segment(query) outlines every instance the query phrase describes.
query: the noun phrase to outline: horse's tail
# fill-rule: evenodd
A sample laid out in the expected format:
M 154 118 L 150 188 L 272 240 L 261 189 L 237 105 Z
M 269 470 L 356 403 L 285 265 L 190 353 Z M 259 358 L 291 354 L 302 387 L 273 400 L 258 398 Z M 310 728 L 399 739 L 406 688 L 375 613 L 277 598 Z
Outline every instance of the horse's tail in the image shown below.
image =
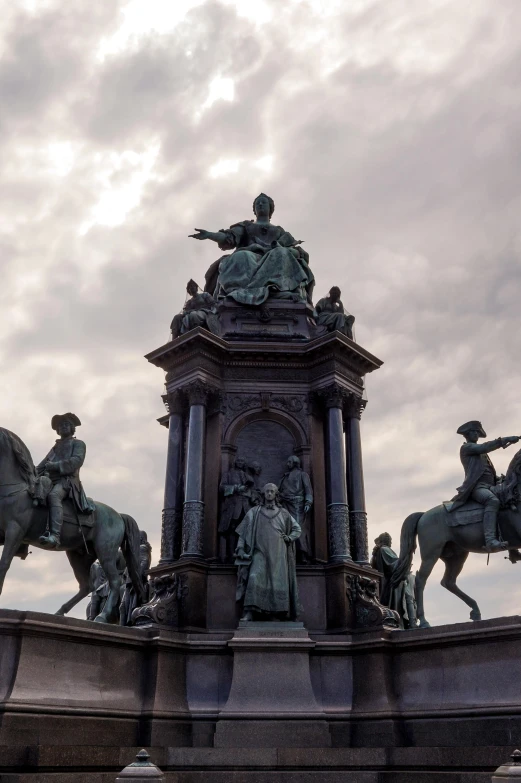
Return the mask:
M 392 574 L 391 581 L 392 587 L 403 581 L 409 573 L 411 568 L 413 555 L 416 549 L 416 540 L 418 523 L 424 512 L 415 512 L 407 517 L 402 526 L 400 540 L 400 555 Z
M 146 594 L 144 585 L 142 579 L 140 565 L 140 532 L 136 521 L 130 516 L 126 514 L 120 514 L 124 522 L 125 530 L 124 538 L 121 546 L 131 581 L 141 604 L 146 601 Z

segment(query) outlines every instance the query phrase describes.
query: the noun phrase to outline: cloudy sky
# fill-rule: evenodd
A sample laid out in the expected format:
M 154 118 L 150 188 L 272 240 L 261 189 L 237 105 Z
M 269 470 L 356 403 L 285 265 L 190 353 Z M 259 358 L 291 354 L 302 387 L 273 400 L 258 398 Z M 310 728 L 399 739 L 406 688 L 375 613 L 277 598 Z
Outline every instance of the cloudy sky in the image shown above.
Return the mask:
M 155 422 L 162 413 L 162 373 L 142 356 L 167 341 L 170 317 L 182 307 L 187 277 L 202 281 L 216 246 L 187 239 L 195 225 L 215 230 L 251 216 L 252 198 L 263 189 L 277 202 L 275 220 L 307 243 L 320 297 L 335 283 L 341 286 L 345 307 L 356 315 L 357 340 L 386 364 L 367 381 L 369 403 L 362 419 L 370 540 L 386 529 L 398 540 L 401 522 L 411 511 L 424 510 L 453 495 L 462 478 L 456 427 L 469 418 L 480 418 L 490 436 L 521 434 L 520 338 L 521 154 L 521 5 L 518 0 L 421 0 L 143 0 L 92 3 L 85 0 L 15 0 L 3 6 L 0 22 L 0 424 L 21 435 L 38 462 L 53 442 L 51 414 L 73 409 L 80 417 L 88 451 L 81 477 L 89 494 L 135 517 L 149 532 L 157 561 L 167 432 Z M 65 555 L 33 551 L 27 561 L 13 564 L 0 603 L 4 607 L 53 611 L 77 589 Z M 496 554 L 487 569 L 484 556 L 471 557 L 459 583 L 479 601 L 484 617 L 519 613 L 521 571 Z M 434 623 L 467 620 L 468 607 L 440 587 L 441 567 L 434 572 L 427 590 L 427 614 Z M 494 454 L 495 466 L 504 471 L 514 450 Z

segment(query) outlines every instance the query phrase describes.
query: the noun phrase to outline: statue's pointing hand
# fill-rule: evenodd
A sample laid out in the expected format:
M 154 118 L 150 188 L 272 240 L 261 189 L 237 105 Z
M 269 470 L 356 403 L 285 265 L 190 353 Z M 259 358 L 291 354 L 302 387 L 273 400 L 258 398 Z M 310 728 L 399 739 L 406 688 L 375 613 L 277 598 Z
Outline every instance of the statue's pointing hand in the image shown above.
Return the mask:
M 501 439 L 502 443 L 506 446 L 516 443 L 520 440 L 520 436 L 511 436 L 507 437 L 502 437 Z
M 195 228 L 196 234 L 189 235 L 189 237 L 194 238 L 200 240 L 205 240 L 209 238 L 210 232 L 206 230 L 202 229 Z

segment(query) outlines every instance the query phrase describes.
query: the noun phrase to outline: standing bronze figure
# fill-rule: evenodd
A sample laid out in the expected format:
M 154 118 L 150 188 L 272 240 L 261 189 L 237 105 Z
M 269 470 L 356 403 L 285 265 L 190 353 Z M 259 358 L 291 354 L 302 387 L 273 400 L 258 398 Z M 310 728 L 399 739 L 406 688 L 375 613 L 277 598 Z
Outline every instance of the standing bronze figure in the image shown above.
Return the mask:
M 239 566 L 238 575 L 237 600 L 244 598 L 244 611 L 242 619 L 250 621 L 256 613 L 262 619 L 287 619 L 294 620 L 298 617 L 299 605 L 296 572 L 295 543 L 300 534 L 300 527 L 287 511 L 277 503 L 277 485 L 267 483 L 262 490 L 263 498 L 262 504 L 251 509 L 237 529 L 238 539 L 235 564 Z
M 370 565 L 382 574 L 382 579 L 380 595 L 380 603 L 398 613 L 400 620 L 400 627 L 409 629 L 417 626 L 416 605 L 414 590 L 414 576 L 409 572 L 401 582 L 393 585 L 392 578 L 399 558 L 392 548 L 392 539 L 389 533 L 383 533 L 376 538 Z
M 236 458 L 233 467 L 222 476 L 220 484 L 220 490 L 222 497 L 218 532 L 220 536 L 220 558 L 222 562 L 233 562 L 233 558 L 237 541 L 236 532 L 237 526 L 253 504 L 251 500 L 251 490 L 254 484 L 253 478 L 247 475 L 245 461 L 240 458 Z
M 283 475 L 279 485 L 279 494 L 281 503 L 301 527 L 301 534 L 297 541 L 297 554 L 300 564 L 309 564 L 312 554 L 310 522 L 308 514 L 313 503 L 313 492 L 311 482 L 307 473 L 302 469 L 299 457 L 292 455 L 287 460 L 288 471 Z

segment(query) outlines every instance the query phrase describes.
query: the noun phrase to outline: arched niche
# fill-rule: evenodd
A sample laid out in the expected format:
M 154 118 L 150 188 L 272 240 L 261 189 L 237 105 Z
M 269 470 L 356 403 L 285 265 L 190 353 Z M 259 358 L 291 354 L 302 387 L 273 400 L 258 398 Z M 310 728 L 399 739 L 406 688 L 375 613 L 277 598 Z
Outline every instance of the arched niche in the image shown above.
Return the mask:
M 278 484 L 287 469 L 286 464 L 287 458 L 295 453 L 297 449 L 303 445 L 303 439 L 300 430 L 289 418 L 273 412 L 261 412 L 241 417 L 229 433 L 228 442 L 235 447 L 237 456 L 243 458 L 249 464 L 255 460 L 262 465 L 261 483 L 273 482 Z

